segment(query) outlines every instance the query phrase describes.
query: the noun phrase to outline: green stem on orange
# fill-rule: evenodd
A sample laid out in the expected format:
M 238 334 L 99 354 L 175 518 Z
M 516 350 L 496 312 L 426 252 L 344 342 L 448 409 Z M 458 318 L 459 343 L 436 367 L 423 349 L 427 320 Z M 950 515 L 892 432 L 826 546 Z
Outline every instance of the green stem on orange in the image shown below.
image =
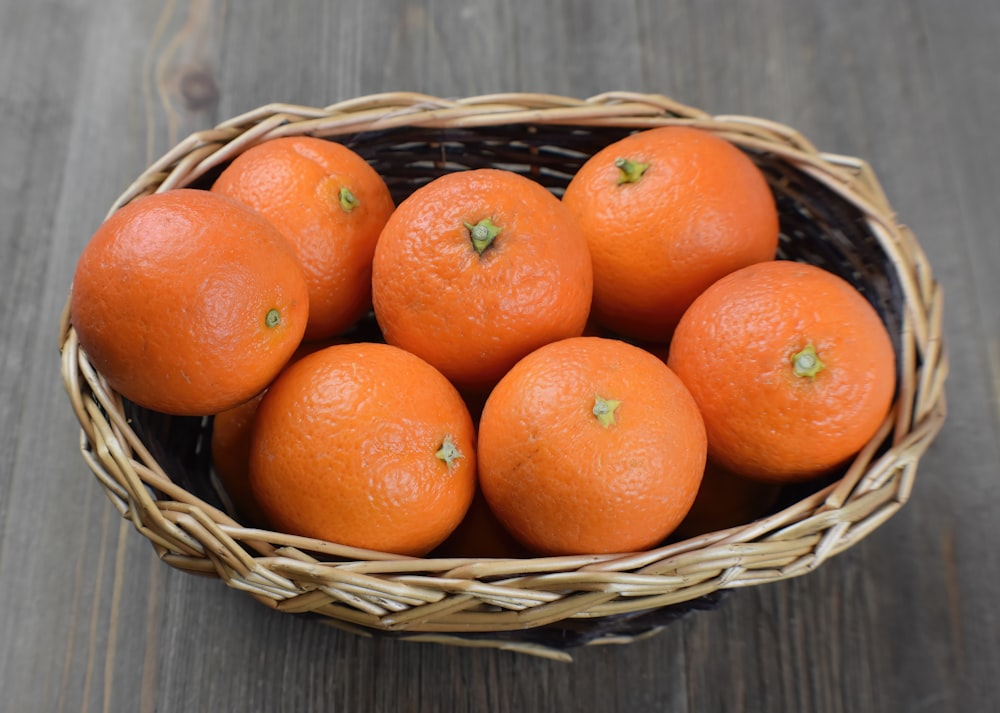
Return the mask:
M 464 222 L 463 225 L 469 230 L 472 243 L 475 250 L 480 255 L 489 247 L 502 230 L 499 226 L 495 225 L 489 217 L 481 220 L 474 225 Z
M 793 372 L 800 377 L 804 377 L 813 378 L 826 367 L 819 358 L 813 345 L 809 343 L 802 350 L 793 354 L 790 359 L 793 367 Z
M 446 464 L 449 471 L 455 466 L 455 462 L 464 456 L 454 443 L 451 435 L 446 435 L 443 440 L 440 448 L 436 451 L 435 456 Z
M 265 314 L 265 325 L 269 328 L 274 328 L 281 322 L 281 315 L 278 309 L 272 308 Z
M 595 402 L 592 411 L 593 414 L 604 428 L 608 428 L 616 423 L 615 418 L 615 411 L 622 403 L 618 400 L 613 400 L 605 399 L 599 395 L 595 394 Z
M 618 184 L 631 183 L 637 182 L 651 165 L 649 162 L 644 163 L 631 160 L 623 157 L 618 157 L 613 164 L 618 168 L 621 173 L 618 179 Z
M 348 187 L 345 185 L 339 189 L 338 198 L 341 206 L 346 212 L 350 212 L 360 204 L 360 203 L 356 197 Z

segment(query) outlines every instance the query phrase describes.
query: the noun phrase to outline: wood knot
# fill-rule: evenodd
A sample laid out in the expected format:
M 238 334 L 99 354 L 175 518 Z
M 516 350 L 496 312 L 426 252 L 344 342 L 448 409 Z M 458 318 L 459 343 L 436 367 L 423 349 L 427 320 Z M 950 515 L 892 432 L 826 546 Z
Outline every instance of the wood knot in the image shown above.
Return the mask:
M 217 101 L 219 94 L 218 87 L 211 73 L 206 69 L 199 67 L 193 67 L 183 71 L 180 76 L 179 87 L 180 94 L 186 108 L 192 111 L 207 109 L 213 107 Z

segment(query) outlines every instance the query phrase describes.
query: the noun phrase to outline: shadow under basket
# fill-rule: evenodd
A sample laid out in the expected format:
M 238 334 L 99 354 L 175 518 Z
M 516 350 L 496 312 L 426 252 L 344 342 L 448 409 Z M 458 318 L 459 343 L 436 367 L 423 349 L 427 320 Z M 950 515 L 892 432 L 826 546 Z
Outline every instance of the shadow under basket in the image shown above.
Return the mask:
M 658 95 L 613 92 L 583 100 L 548 95 L 508 94 L 453 100 L 407 93 L 368 96 L 321 108 L 271 104 L 188 137 L 150 167 L 119 198 L 108 213 L 141 195 L 183 186 L 208 187 L 224 166 L 247 147 L 277 136 L 311 135 L 341 142 L 365 157 L 387 182 L 397 202 L 428 181 L 445 173 L 481 167 L 505 168 L 533 178 L 559 195 L 582 162 L 598 150 L 633 131 L 665 125 L 694 125 L 723 137 L 744 150 L 767 176 L 781 214 L 780 258 L 816 264 L 850 281 L 875 306 L 891 333 L 899 366 L 894 408 L 875 437 L 848 466 L 828 479 L 787 489 L 771 513 L 750 523 L 629 554 L 512 559 L 406 558 L 251 527 L 239 521 L 213 480 L 209 450 L 211 418 L 174 418 L 136 407 L 111 390 L 81 349 L 66 308 L 61 327 L 62 375 L 81 428 L 81 454 L 122 516 L 129 519 L 167 564 L 192 573 L 214 576 L 276 610 L 312 616 L 355 632 L 471 646 L 491 646 L 568 660 L 570 648 L 588 644 L 628 642 L 655 632 L 687 612 L 716 606 L 727 590 L 804 575 L 870 533 L 908 501 L 919 459 L 944 423 L 947 362 L 941 341 L 941 293 L 923 253 L 910 231 L 898 223 L 872 171 L 863 160 L 819 152 L 796 131 L 770 121 L 742 116 L 713 116 Z

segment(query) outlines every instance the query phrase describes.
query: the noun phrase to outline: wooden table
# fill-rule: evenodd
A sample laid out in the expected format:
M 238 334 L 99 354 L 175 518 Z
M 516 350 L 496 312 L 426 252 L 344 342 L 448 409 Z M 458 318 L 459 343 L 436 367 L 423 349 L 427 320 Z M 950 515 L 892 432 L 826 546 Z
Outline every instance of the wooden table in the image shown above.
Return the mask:
M 472 0 L 465 2 L 328 2 L 93 0 L 1 1 L 0 6 L 0 306 L 0 677 L 0 709 L 12 711 L 465 711 L 991 711 L 1000 693 L 1000 560 L 995 522 L 1000 506 L 1000 144 L 995 126 L 1000 108 L 1000 4 L 986 0 L 805 3 L 794 0 L 539 3 Z M 446 97 L 505 91 L 591 96 L 613 88 L 662 93 L 714 113 L 752 114 L 794 126 L 823 150 L 869 159 L 902 220 L 916 232 L 946 293 L 945 336 L 951 360 L 948 422 L 922 462 L 910 503 L 871 536 L 806 577 L 732 593 L 717 610 L 692 615 L 643 642 L 579 650 L 569 664 L 504 652 L 368 639 L 271 611 L 218 582 L 179 572 L 158 561 L 149 543 L 120 518 L 80 458 L 77 427 L 58 375 L 57 325 L 77 256 L 113 200 L 144 167 L 188 133 L 272 101 L 317 105 L 386 90 L 413 90 Z

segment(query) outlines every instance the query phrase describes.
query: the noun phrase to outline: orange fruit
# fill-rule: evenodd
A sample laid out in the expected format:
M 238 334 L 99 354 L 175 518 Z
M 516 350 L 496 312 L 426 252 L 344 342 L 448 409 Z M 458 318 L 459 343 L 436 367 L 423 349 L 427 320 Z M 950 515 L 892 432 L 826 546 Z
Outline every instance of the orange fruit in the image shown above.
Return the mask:
M 621 341 L 596 337 L 577 337 L 545 345 L 519 361 L 496 386 L 484 406 L 479 433 L 479 479 L 484 496 L 501 523 L 528 548 L 538 553 L 555 555 L 645 550 L 659 543 L 681 522 L 694 500 L 703 472 L 706 454 L 705 430 L 694 400 L 670 368 L 650 353 Z
M 257 409 L 264 393 L 263 391 L 251 400 L 214 415 L 210 440 L 213 468 L 237 512 L 249 522 L 259 524 L 264 522 L 263 514 L 253 496 L 249 482 L 249 463 L 252 444 L 252 431 Z M 307 355 L 331 345 L 344 341 L 330 339 L 301 343 L 289 360 L 285 368 Z
M 266 391 L 257 412 L 250 458 L 250 488 L 272 525 L 284 531 L 351 546 L 408 555 L 423 555 L 444 540 L 461 521 L 471 503 L 476 483 L 475 437 L 471 419 L 458 392 L 439 372 L 415 355 L 385 344 L 355 343 L 326 347 L 289 366 Z
M 763 175 L 750 158 L 731 143 L 705 130 L 675 126 L 656 128 L 633 134 L 602 149 L 582 165 L 565 190 L 563 201 L 576 218 L 589 243 L 594 269 L 593 315 L 598 322 L 624 336 L 655 342 L 666 342 L 685 309 L 700 292 L 726 274 L 746 265 L 775 259 L 779 232 L 778 215 L 773 196 Z
M 282 235 L 260 215 L 236 201 L 201 190 L 177 189 L 136 199 L 111 215 L 96 231 L 78 260 L 70 300 L 71 319 L 83 349 L 94 366 L 122 396 L 149 409 L 177 415 L 206 415 L 228 409 L 253 397 L 267 386 L 299 345 L 309 312 L 307 288 L 297 259 Z
M 516 173 L 494 169 L 479 169 L 444 175 L 419 188 L 398 206 L 381 234 L 373 261 L 373 298 L 375 315 L 387 342 L 401 347 L 428 361 L 463 389 L 482 389 L 493 385 L 518 359 L 547 342 L 582 334 L 591 305 L 592 270 L 586 242 L 565 207 L 541 185 Z
M 371 261 L 379 234 L 393 208 L 393 200 L 381 176 L 358 154 L 341 144 L 313 137 L 279 137 L 256 145 L 237 156 L 212 185 L 212 191 L 232 197 L 254 208 L 274 224 L 292 245 L 303 266 L 309 289 L 310 310 L 305 339 L 314 340 L 340 333 L 360 319 L 371 307 Z
M 789 261 L 778 261 L 745 267 L 713 284 L 691 306 L 677 327 L 667 361 L 688 387 L 701 409 L 707 427 L 710 457 L 736 473 L 765 480 L 794 481 L 807 479 L 834 469 L 856 454 L 874 435 L 888 415 L 895 389 L 895 359 L 891 338 L 875 309 L 850 283 L 818 267 Z
M 249 459 L 252 442 L 252 429 L 256 412 L 263 396 L 263 392 L 249 401 L 215 415 L 213 421 L 211 437 L 212 466 L 238 515 L 251 524 L 261 524 L 265 521 L 262 512 L 252 494 L 249 483 Z
M 432 552 L 430 556 L 443 557 L 495 558 L 519 558 L 531 555 L 503 526 L 493 513 L 480 490 L 477 490 L 468 511 L 462 521 L 443 543 Z
M 748 524 L 765 514 L 777 502 L 782 487 L 774 483 L 768 483 L 739 476 L 709 460 L 693 506 L 673 534 L 678 537 L 686 538 Z

